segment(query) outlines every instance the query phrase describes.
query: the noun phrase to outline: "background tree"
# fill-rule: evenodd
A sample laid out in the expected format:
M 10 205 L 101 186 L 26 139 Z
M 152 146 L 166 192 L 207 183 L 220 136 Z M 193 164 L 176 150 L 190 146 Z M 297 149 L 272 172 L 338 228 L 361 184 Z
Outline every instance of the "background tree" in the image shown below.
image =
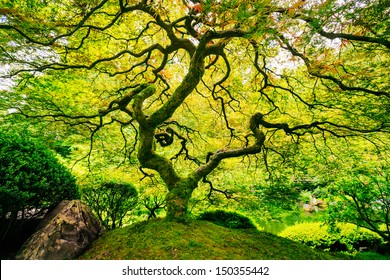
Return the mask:
M 83 198 L 95 213 L 104 226 L 108 230 L 117 228 L 123 226 L 123 220 L 128 212 L 130 212 L 136 205 L 138 201 L 138 193 L 136 189 L 133 185 L 119 182 L 104 182 L 100 185 L 96 185 L 92 187 L 86 187 L 82 189 Z
M 165 207 L 165 203 L 164 199 L 163 199 L 157 195 L 152 196 L 149 196 L 143 199 L 143 206 L 149 211 L 148 216 L 148 220 L 153 218 L 157 218 L 157 216 L 156 212 L 158 212 L 158 210 L 162 209 Z
M 349 222 L 371 230 L 377 233 L 386 241 L 390 241 L 390 190 L 388 166 L 367 172 L 363 170 L 358 170 L 361 172 L 357 172 L 353 176 L 347 177 L 333 185 L 329 188 L 332 199 L 335 201 L 330 209 L 327 218 L 333 223 L 339 220 Z
M 218 189 L 209 178 L 224 160 L 249 156 L 257 160 L 261 154 L 263 176 L 279 176 L 283 171 L 280 164 L 293 158 L 297 151 L 310 145 L 320 154 L 322 149 L 333 149 L 328 143 L 361 137 L 379 148 L 389 139 L 382 134 L 389 132 L 389 85 L 386 77 L 389 61 L 389 11 L 385 1 L 271 1 L 267 0 L 239 1 L 206 1 L 150 0 L 90 0 L 48 1 L 19 0 L 2 3 L 0 30 L 0 39 L 3 44 L 0 49 L 1 63 L 7 66 L 4 78 L 13 78 L 18 84 L 10 91 L 1 93 L 3 110 L 34 119 L 60 123 L 79 132 L 89 133 L 90 151 L 86 158 L 91 159 L 97 141 L 104 141 L 104 130 L 118 128 L 123 139 L 123 152 L 128 158 L 135 151 L 145 176 L 152 176 L 151 170 L 157 172 L 168 190 L 166 198 L 167 219 L 180 221 L 186 218 L 188 203 L 194 191 L 200 186 L 207 186 L 210 190 L 231 197 L 229 190 Z

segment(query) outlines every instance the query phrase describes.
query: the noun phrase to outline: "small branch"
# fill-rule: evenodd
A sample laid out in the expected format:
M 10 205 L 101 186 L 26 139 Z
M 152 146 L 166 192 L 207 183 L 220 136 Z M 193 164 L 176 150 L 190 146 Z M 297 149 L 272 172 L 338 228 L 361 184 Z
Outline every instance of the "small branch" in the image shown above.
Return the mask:
M 223 149 L 217 151 L 211 156 L 209 161 L 205 164 L 198 168 L 194 173 L 195 177 L 200 179 L 205 177 L 218 166 L 220 162 L 224 159 L 243 156 L 245 155 L 256 154 L 260 152 L 265 140 L 265 136 L 263 132 L 257 127 L 262 123 L 263 115 L 260 113 L 256 113 L 251 117 L 250 122 L 250 128 L 255 138 L 255 143 L 251 146 L 247 146 L 243 148 L 228 150 Z
M 360 91 L 378 96 L 383 96 L 390 97 L 390 93 L 388 92 L 380 91 L 376 91 L 361 87 L 349 86 L 345 85 L 341 80 L 336 78 L 336 77 L 329 75 L 325 75 L 321 74 L 317 71 L 313 70 L 312 64 L 310 60 L 304 55 L 294 48 L 283 35 L 278 36 L 286 46 L 287 50 L 289 50 L 290 51 L 292 55 L 299 57 L 303 60 L 308 70 L 309 74 L 316 77 L 332 81 L 334 83 L 341 89 L 344 91 Z
M 214 187 L 211 181 L 209 181 L 205 176 L 202 181 L 204 183 L 208 184 L 210 188 L 209 191 L 209 192 L 206 197 L 207 197 L 207 199 L 211 200 L 211 195 L 212 197 L 213 192 L 221 193 L 222 194 L 228 199 L 232 199 L 238 201 L 237 198 L 234 198 L 232 193 L 227 190 L 221 190 Z

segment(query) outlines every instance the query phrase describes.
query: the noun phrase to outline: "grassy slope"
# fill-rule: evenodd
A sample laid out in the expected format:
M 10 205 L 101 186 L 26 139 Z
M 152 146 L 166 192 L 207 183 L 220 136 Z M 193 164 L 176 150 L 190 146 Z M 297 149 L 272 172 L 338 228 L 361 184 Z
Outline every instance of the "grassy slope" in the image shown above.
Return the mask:
M 151 222 L 144 222 L 108 232 L 96 241 L 92 245 L 80 259 L 139 259 L 150 260 L 154 259 L 165 260 L 182 260 L 237 259 L 268 259 L 283 260 L 294 259 L 298 260 L 311 259 L 333 259 L 334 257 L 326 253 L 315 251 L 306 246 L 268 233 L 251 230 L 241 230 L 224 228 L 205 221 L 193 221 L 187 225 L 156 220 Z

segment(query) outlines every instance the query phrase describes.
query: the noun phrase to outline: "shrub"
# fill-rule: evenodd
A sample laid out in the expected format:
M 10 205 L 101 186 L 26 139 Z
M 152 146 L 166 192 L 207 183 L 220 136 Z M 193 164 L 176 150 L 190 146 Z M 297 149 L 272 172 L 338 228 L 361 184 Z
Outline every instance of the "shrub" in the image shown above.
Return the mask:
M 222 210 L 215 210 L 217 211 L 213 211 L 203 212 L 203 213 L 199 215 L 198 220 L 205 220 L 224 227 L 235 229 L 242 229 L 257 228 L 249 218 L 235 212 L 230 212 Z
M 313 222 L 309 223 L 303 223 L 288 227 L 279 234 L 281 236 L 304 244 L 317 249 L 332 251 L 346 251 L 353 252 L 357 250 L 361 247 L 366 247 L 370 249 L 376 249 L 383 243 L 383 239 L 377 234 L 369 230 L 363 228 L 359 228 L 355 225 L 346 223 L 337 223 L 334 228 L 330 228 L 325 224 L 318 222 Z
M 110 182 L 104 182 L 99 186 L 82 188 L 83 198 L 95 213 L 106 229 L 114 229 L 123 225 L 123 219 L 129 211 L 133 209 L 136 205 L 138 200 L 138 193 L 134 186 L 126 183 Z
M 79 193 L 75 178 L 71 174 L 64 166 L 60 164 L 55 155 L 42 144 L 26 135 L 22 137 L 19 135 L 0 131 L 0 217 L 11 216 L 15 216 L 19 211 L 33 209 L 37 210 L 51 208 L 55 207 L 61 200 L 79 198 Z

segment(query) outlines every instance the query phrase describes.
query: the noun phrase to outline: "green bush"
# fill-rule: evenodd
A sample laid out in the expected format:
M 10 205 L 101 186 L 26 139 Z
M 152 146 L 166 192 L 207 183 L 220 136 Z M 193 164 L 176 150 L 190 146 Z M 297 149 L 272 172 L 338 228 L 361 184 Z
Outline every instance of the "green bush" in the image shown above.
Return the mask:
M 236 229 L 242 229 L 257 228 L 249 218 L 235 212 L 230 212 L 222 210 L 217 210 L 215 211 L 211 211 L 205 212 L 199 215 L 198 220 L 205 220 L 224 227 Z
M 369 230 L 363 228 L 359 228 L 355 225 L 346 223 L 337 223 L 333 229 L 320 222 L 312 222 L 310 223 L 301 223 L 288 227 L 279 234 L 281 236 L 304 244 L 313 248 L 331 251 L 344 251 L 353 252 L 357 250 L 361 247 L 365 247 L 369 249 L 376 249 L 383 243 L 383 239 L 377 234 Z
M 0 218 L 15 216 L 19 211 L 31 209 L 41 209 L 54 208 L 61 200 L 79 198 L 79 193 L 75 178 L 71 174 L 64 166 L 60 164 L 55 155 L 42 144 L 27 135 L 18 135 L 14 133 L 5 132 L 0 130 Z
M 138 193 L 134 186 L 126 183 L 110 182 L 103 182 L 100 186 L 88 187 L 82 189 L 83 200 L 88 204 L 98 217 L 107 230 L 114 229 L 123 226 L 123 219 L 129 211 L 130 211 L 136 206 L 138 199 Z

